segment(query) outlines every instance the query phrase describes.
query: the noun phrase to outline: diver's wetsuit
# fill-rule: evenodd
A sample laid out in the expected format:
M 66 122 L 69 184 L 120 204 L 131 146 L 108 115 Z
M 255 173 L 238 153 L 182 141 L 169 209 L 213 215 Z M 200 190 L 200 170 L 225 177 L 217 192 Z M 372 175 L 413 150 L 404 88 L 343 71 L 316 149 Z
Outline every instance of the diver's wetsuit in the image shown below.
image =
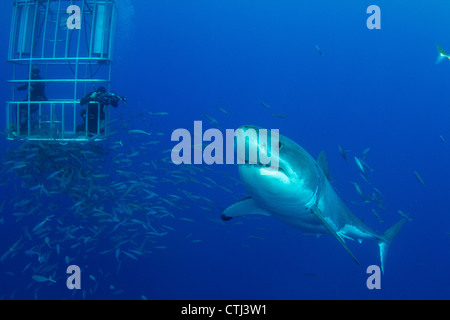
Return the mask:
M 100 132 L 98 129 L 98 125 L 105 120 L 105 107 L 110 105 L 116 108 L 120 101 L 125 101 L 125 98 L 119 96 L 115 94 L 104 92 L 106 91 L 98 90 L 93 92 L 88 93 L 85 97 L 80 100 L 80 105 L 88 104 L 87 106 L 88 114 L 87 118 L 88 132 L 94 134 L 100 133 L 104 133 L 104 128 L 100 128 Z M 86 111 L 87 110 L 83 109 L 80 114 L 84 118 L 84 123 L 77 126 L 77 132 L 85 131 L 86 125 Z M 100 110 L 100 118 L 98 115 Z
M 40 82 L 33 82 L 27 83 L 16 88 L 17 91 L 22 91 L 27 90 L 30 86 L 29 95 L 29 101 L 46 101 L 48 100 L 45 93 L 45 82 L 38 81 Z M 19 103 L 19 112 L 20 132 L 23 133 L 27 131 L 28 125 L 28 103 Z M 34 113 L 39 110 L 39 105 L 36 103 L 32 103 L 30 106 L 30 116 Z M 33 80 L 40 80 L 42 79 L 39 74 L 38 71 L 33 72 L 30 78 Z M 28 101 L 28 93 L 26 97 L 23 101 Z
M 45 93 L 45 82 L 40 81 L 38 82 L 32 82 L 34 81 L 30 82 L 30 101 L 46 101 L 48 100 Z M 21 91 L 28 90 L 28 83 L 25 84 L 16 88 L 17 91 Z M 33 80 L 42 80 L 42 79 L 39 74 L 33 73 L 30 78 Z M 23 100 L 25 101 L 29 100 L 28 99 L 28 94 L 27 97 Z

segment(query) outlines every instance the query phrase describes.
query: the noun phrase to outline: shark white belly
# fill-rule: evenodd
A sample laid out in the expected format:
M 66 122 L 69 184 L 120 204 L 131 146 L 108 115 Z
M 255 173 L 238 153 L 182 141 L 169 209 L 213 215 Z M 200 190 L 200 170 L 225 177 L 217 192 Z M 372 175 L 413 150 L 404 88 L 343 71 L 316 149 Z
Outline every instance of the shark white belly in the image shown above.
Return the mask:
M 388 247 L 406 220 L 401 221 L 382 234 L 376 233 L 364 224 L 360 219 L 353 215 L 336 193 L 319 164 L 323 163 L 323 159 L 316 162 L 306 151 L 293 141 L 279 134 L 279 139 L 278 168 L 273 168 L 265 165 L 245 163 L 238 166 L 241 179 L 250 197 L 234 204 L 223 212 L 222 219 L 228 220 L 234 217 L 250 214 L 256 214 L 271 215 L 286 224 L 307 233 L 325 234 L 330 233 L 336 238 L 352 257 L 355 261 L 359 263 L 345 243 L 345 239 L 353 239 L 360 240 L 365 239 L 374 240 L 378 243 L 380 250 L 381 268 L 383 273 Z M 244 126 L 235 132 L 237 140 L 249 130 L 258 130 L 258 127 L 250 126 Z M 246 142 L 246 150 L 252 147 L 261 148 L 259 139 L 251 142 L 249 138 Z M 266 151 L 267 141 L 262 144 Z

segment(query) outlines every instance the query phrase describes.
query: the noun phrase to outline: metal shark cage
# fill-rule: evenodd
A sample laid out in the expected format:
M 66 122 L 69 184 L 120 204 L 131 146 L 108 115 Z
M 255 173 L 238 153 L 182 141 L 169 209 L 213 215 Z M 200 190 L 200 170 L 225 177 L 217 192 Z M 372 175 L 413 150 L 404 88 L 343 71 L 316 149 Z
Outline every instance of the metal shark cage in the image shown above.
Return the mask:
M 8 60 L 12 65 L 12 79 L 8 81 L 12 86 L 12 99 L 7 101 L 6 120 L 8 140 L 21 139 L 44 141 L 73 141 L 104 140 L 108 134 L 109 108 L 105 106 L 103 112 L 101 103 L 92 101 L 85 105 L 80 106 L 80 98 L 102 86 L 109 91 L 111 78 L 111 70 L 116 10 L 115 0 L 16 0 L 13 4 L 13 9 L 8 56 Z M 97 122 L 95 131 L 88 127 L 90 111 L 93 106 L 97 108 Z M 73 16 L 79 8 L 78 20 Z M 78 21 L 78 29 L 73 25 Z M 87 109 L 89 104 L 89 112 L 81 112 Z M 40 92 L 39 96 L 36 92 L 38 88 Z

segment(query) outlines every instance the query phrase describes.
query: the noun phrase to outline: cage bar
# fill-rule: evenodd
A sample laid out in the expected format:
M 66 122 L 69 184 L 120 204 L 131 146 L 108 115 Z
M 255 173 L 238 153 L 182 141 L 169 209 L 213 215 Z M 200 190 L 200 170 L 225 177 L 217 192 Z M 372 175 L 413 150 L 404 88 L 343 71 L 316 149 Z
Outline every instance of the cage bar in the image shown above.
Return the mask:
M 6 102 L 6 128 L 9 139 L 22 139 L 42 141 L 81 141 L 106 139 L 108 131 L 109 108 L 96 101 L 90 101 L 84 105 L 80 105 L 80 99 L 101 86 L 109 89 L 111 80 L 111 68 L 113 60 L 113 51 L 116 8 L 115 0 L 15 0 L 13 5 L 8 55 L 8 62 L 13 64 L 12 78 L 8 81 L 12 87 L 12 99 Z M 72 13 L 67 13 L 67 8 L 72 5 L 77 5 L 80 9 L 81 29 L 72 29 L 68 27 L 67 22 Z M 97 122 L 94 130 L 89 127 L 88 120 L 90 109 L 97 110 Z M 86 110 L 86 118 L 82 117 L 82 110 Z M 101 119 L 105 113 L 105 120 Z

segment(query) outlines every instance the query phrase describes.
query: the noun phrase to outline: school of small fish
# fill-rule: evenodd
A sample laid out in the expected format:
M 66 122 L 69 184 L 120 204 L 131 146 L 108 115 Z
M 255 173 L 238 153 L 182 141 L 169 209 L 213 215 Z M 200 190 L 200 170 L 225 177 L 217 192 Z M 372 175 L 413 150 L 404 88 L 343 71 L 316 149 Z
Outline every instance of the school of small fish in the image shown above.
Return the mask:
M 367 148 L 362 151 L 360 156 L 354 156 L 354 162 L 359 172 L 360 177 L 364 182 L 366 186 L 370 187 L 370 195 L 366 195 L 366 193 L 362 190 L 367 188 L 362 188 L 358 182 L 352 181 L 351 182 L 360 198 L 361 198 L 362 204 L 372 205 L 375 204 L 377 208 L 371 208 L 371 211 L 381 224 L 385 221 L 381 216 L 377 210 L 387 211 L 383 204 L 384 196 L 378 188 L 374 187 L 370 181 L 370 176 L 369 172 L 373 173 L 374 170 L 367 164 L 366 159 L 367 155 L 369 154 L 370 148 Z M 340 145 L 338 145 L 339 155 L 346 161 L 348 161 L 347 153 L 351 151 L 345 149 Z M 401 217 L 405 218 L 409 221 L 413 221 L 406 213 L 401 210 L 397 210 L 397 212 Z M 422 179 L 418 173 L 414 171 L 414 173 L 421 184 L 425 186 Z M 361 203 L 353 201 L 351 202 L 356 205 L 360 205 Z
M 65 268 L 71 264 L 79 265 L 83 270 L 90 270 L 89 280 L 96 284 L 81 292 L 82 298 L 87 298 L 99 288 L 109 288 L 112 294 L 120 294 L 124 291 L 114 285 L 114 279 L 124 263 L 150 255 L 155 250 L 167 249 L 166 236 L 175 231 L 172 221 L 195 222 L 195 217 L 182 215 L 190 208 L 211 214 L 211 222 L 222 222 L 218 218 L 221 210 L 209 196 L 211 190 L 218 187 L 229 194 L 239 180 L 230 177 L 228 185 L 222 181 L 220 185 L 216 184 L 214 176 L 205 173 L 212 169 L 207 166 L 176 166 L 171 162 L 170 155 L 160 147 L 162 141 L 157 139 L 165 133 L 147 130 L 122 128 L 120 134 L 121 140 L 114 139 L 114 134 L 105 142 L 58 142 L 16 141 L 7 143 L 7 148 L 1 153 L 0 186 L 7 189 L 9 198 L 5 197 L 0 198 L 0 227 L 9 227 L 20 230 L 13 239 L 2 238 L 3 243 L 7 242 L 7 250 L 0 253 L 0 265 L 6 276 L 16 279 L 29 279 L 29 283 L 21 290 L 38 300 L 43 287 L 58 283 L 64 286 L 67 279 Z M 92 270 L 89 266 L 98 257 L 115 265 L 116 274 L 102 269 Z M 202 242 L 191 233 L 182 239 L 195 244 Z M 13 299 L 16 291 L 9 295 L 2 290 L 0 299 Z M 206 191 L 201 194 L 190 189 L 193 183 Z M 167 112 L 152 112 L 150 117 L 168 116 Z

